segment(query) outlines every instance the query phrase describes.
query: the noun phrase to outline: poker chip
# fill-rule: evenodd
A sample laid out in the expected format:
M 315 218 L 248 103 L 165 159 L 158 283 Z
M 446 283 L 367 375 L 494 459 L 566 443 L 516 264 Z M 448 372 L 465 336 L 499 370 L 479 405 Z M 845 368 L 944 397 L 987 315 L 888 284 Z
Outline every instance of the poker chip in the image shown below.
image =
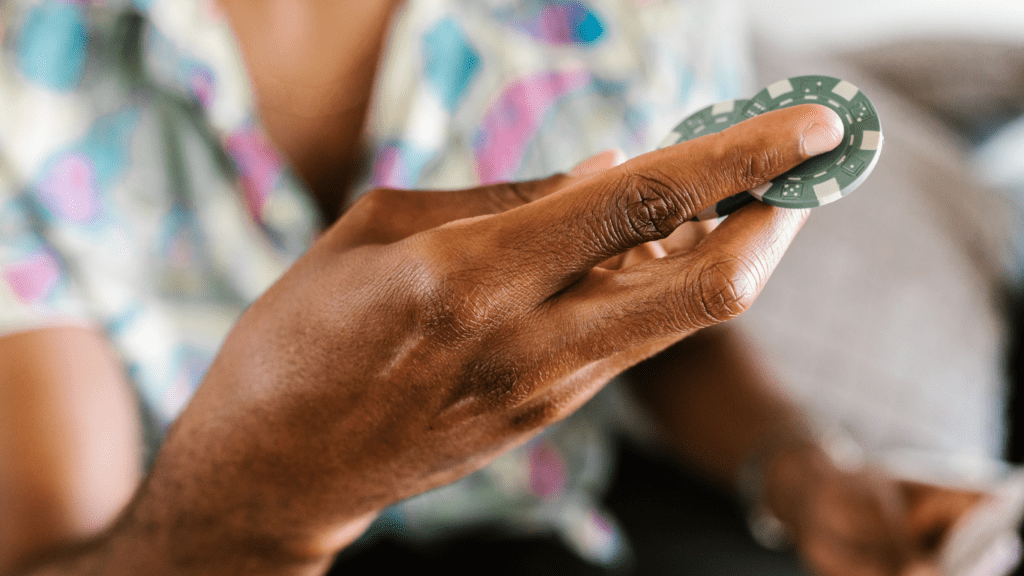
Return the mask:
M 719 132 L 745 119 L 744 113 L 748 104 L 748 100 L 739 99 L 720 102 L 707 107 L 691 115 L 676 126 L 657 148 L 661 149 L 705 135 Z M 755 198 L 746 192 L 742 192 L 724 199 L 695 216 L 692 220 L 707 220 L 719 218 L 728 214 L 751 202 Z
M 827 106 L 838 114 L 844 124 L 844 140 L 834 150 L 810 159 L 772 181 L 750 191 L 751 195 L 768 204 L 786 208 L 811 208 L 831 203 L 849 194 L 865 180 L 874 168 L 880 155 L 883 141 L 882 131 L 876 110 L 866 95 L 850 82 L 827 76 L 810 75 L 781 80 L 765 88 L 748 101 L 743 112 L 745 118 L 796 105 L 811 103 Z
M 810 75 L 790 78 L 770 85 L 748 100 L 732 100 L 721 102 L 700 110 L 679 123 L 660 145 L 659 149 L 720 131 L 746 119 L 771 111 L 806 103 L 821 104 L 834 110 L 842 120 L 844 127 L 844 139 L 836 149 L 808 160 L 772 181 L 752 190 L 726 198 L 696 216 L 694 220 L 705 220 L 725 216 L 756 198 L 767 204 L 792 209 L 812 208 L 833 202 L 849 194 L 865 180 L 874 168 L 881 153 L 883 138 L 877 111 L 866 95 L 850 82 L 827 76 Z

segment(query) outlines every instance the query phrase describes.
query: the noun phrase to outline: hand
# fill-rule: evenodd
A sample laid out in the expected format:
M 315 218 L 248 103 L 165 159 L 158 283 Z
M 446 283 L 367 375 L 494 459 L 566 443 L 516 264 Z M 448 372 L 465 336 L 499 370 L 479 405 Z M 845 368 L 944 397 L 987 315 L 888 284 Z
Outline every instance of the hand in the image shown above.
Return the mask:
M 780 455 L 770 468 L 773 476 L 766 484 L 768 501 L 792 532 L 800 553 L 814 573 L 823 576 L 938 576 L 938 552 L 954 523 L 983 497 L 980 493 L 897 480 L 879 471 L 868 469 L 849 471 L 839 469 L 816 447 L 804 446 Z
M 690 250 L 612 271 L 598 265 L 643 243 L 663 239 L 704 207 L 777 176 L 811 156 L 833 148 L 843 136 L 839 119 L 826 108 L 808 105 L 762 115 L 724 131 L 649 154 L 589 176 L 558 176 L 541 181 L 452 192 L 373 191 L 356 204 L 239 320 L 192 402 L 170 433 L 150 477 L 123 526 L 127 534 L 143 526 L 161 554 L 171 555 L 179 566 L 217 566 L 229 572 L 243 556 L 248 574 L 282 561 L 294 566 L 319 566 L 358 535 L 375 512 L 396 501 L 458 479 L 575 410 L 614 375 L 701 328 L 733 318 L 750 306 L 808 214 L 755 203 L 737 212 Z M 139 574 L 155 565 L 136 551 L 130 558 Z

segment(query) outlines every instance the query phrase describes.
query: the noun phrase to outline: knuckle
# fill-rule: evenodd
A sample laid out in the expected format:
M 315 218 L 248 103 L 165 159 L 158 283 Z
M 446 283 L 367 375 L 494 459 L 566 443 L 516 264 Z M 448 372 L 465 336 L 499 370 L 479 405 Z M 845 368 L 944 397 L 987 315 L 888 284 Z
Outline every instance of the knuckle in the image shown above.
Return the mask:
M 399 196 L 404 193 L 398 190 L 382 188 L 377 188 L 367 192 L 357 200 L 349 210 L 349 214 L 357 214 L 371 222 L 388 220 L 394 212 Z
M 544 195 L 546 191 L 557 189 L 565 185 L 570 178 L 564 174 L 559 173 L 543 179 L 527 181 L 519 181 L 511 182 L 506 185 L 508 193 L 512 195 L 516 200 L 518 204 L 525 204 L 535 200 Z
M 681 222 L 681 214 L 692 211 L 694 207 L 693 203 L 686 200 L 692 195 L 676 191 L 681 187 L 663 172 L 655 170 L 632 171 L 625 174 L 621 188 L 623 192 L 620 210 L 624 219 L 625 231 L 633 240 L 646 242 L 667 237 Z
M 737 192 L 754 188 L 782 173 L 786 167 L 786 155 L 768 142 L 763 140 L 755 140 L 738 144 L 736 134 L 729 130 L 707 136 L 712 154 L 712 161 L 705 164 L 705 178 L 715 186 Z
M 425 242 L 432 247 L 412 259 L 412 264 L 419 314 L 419 323 L 425 335 L 444 346 L 453 346 L 468 340 L 480 340 L 503 325 L 508 316 L 508 306 L 491 287 L 503 273 L 484 259 L 476 258 L 473 254 L 456 251 L 452 242 Z
M 481 292 L 460 284 L 449 277 L 438 276 L 424 296 L 424 317 L 423 326 L 427 335 L 445 344 L 454 345 L 460 342 L 477 339 L 488 331 L 493 321 L 493 307 Z
M 546 193 L 564 186 L 570 178 L 563 174 L 556 174 L 547 178 L 529 181 L 514 181 L 491 185 L 484 189 L 491 203 L 491 211 L 495 213 L 502 212 L 534 201 L 544 196 Z
M 515 355 L 496 351 L 497 346 L 482 346 L 478 352 L 469 355 L 463 360 L 458 369 L 452 371 L 448 377 L 452 386 L 442 405 L 439 415 L 442 420 L 467 422 L 480 417 L 496 418 L 506 423 L 510 414 L 515 414 L 532 397 L 532 386 L 526 377 L 530 370 Z
M 738 187 L 744 189 L 754 188 L 766 182 L 782 172 L 785 166 L 785 157 L 779 150 L 770 147 L 752 153 L 741 149 L 736 149 L 733 154 L 732 165 Z
M 528 183 L 516 182 L 505 182 L 488 186 L 484 190 L 487 199 L 490 204 L 488 208 L 491 213 L 499 213 L 530 202 L 532 198 L 532 191 Z
M 462 364 L 461 369 L 453 372 L 451 379 L 454 386 L 452 392 L 445 405 L 448 409 L 455 407 L 469 407 L 470 418 L 482 415 L 513 414 L 532 397 L 532 386 L 525 376 L 529 370 L 520 362 L 516 362 L 511 355 L 501 353 L 489 348 L 483 353 L 472 355 Z
M 503 206 L 515 206 L 528 203 L 532 200 L 533 196 L 532 186 L 528 183 L 513 181 L 501 185 L 498 203 Z
M 712 263 L 702 268 L 696 278 L 697 288 L 693 295 L 694 301 L 692 308 L 694 312 L 693 316 L 703 325 L 712 325 L 733 319 L 749 309 L 757 295 L 758 278 L 756 268 L 737 258 Z
M 527 401 L 530 396 L 530 390 L 524 381 L 522 371 L 520 367 L 512 363 L 487 361 L 489 362 L 475 362 L 470 365 L 471 379 L 476 382 L 477 394 L 486 410 L 497 412 L 504 412 L 515 408 Z

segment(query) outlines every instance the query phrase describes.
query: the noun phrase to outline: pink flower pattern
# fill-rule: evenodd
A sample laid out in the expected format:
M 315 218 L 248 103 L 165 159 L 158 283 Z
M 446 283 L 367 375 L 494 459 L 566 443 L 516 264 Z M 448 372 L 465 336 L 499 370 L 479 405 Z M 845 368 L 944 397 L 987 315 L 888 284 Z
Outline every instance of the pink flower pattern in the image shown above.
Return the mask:
M 250 213 L 257 222 L 262 222 L 263 209 L 282 172 L 283 162 L 277 150 L 260 129 L 248 125 L 229 135 L 226 139 L 227 152 L 233 160 L 239 172 L 241 184 Z
M 94 167 L 89 157 L 80 153 L 68 153 L 54 163 L 38 184 L 41 199 L 56 216 L 64 220 L 75 223 L 83 223 L 93 219 L 100 211 L 100 207 Z
M 59 263 L 54 255 L 48 251 L 42 250 L 31 254 L 26 258 L 9 265 L 3 270 L 5 279 L 18 298 L 26 304 L 34 304 L 43 301 L 53 290 L 58 284 L 61 276 Z
M 592 78 L 585 70 L 561 72 L 547 72 L 518 80 L 507 86 L 483 119 L 476 146 L 476 161 L 478 175 L 483 184 L 511 180 L 522 164 L 527 148 L 539 129 L 545 117 L 560 98 L 589 84 Z

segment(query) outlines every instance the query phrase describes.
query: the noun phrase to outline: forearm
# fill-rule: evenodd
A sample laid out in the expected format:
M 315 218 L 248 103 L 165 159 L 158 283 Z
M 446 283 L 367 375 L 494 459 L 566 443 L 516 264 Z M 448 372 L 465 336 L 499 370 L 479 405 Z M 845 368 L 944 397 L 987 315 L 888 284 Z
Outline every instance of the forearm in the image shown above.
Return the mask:
M 154 470 L 116 523 L 98 537 L 46 551 L 9 576 L 76 576 L 183 575 L 206 576 L 233 574 L 280 576 L 313 576 L 325 573 L 336 553 L 363 533 L 375 515 L 369 514 L 351 521 L 336 521 L 329 530 L 317 531 L 308 526 L 300 528 L 295 519 L 303 515 L 301 503 L 291 515 L 280 511 L 289 507 L 289 498 L 282 494 L 261 493 L 260 485 L 244 485 L 238 481 L 239 470 L 230 469 L 216 470 L 224 461 L 205 446 L 215 443 L 215 437 L 187 448 L 196 439 L 178 436 L 179 440 L 167 443 Z
M 776 389 L 771 379 L 755 362 L 742 338 L 734 328 L 723 326 L 701 331 L 630 371 L 636 394 L 659 424 L 673 450 L 715 478 L 730 485 L 734 484 L 741 467 L 759 451 L 771 448 L 770 444 L 811 437 L 801 412 Z
M 175 531 L 174 527 L 161 525 L 146 525 L 138 522 L 130 509 L 123 520 L 109 531 L 90 541 L 71 544 L 48 552 L 14 572 L 9 576 L 125 576 L 143 574 L 155 576 L 168 575 L 214 575 L 235 574 L 281 576 L 311 576 L 323 574 L 329 566 L 331 557 L 309 558 L 288 558 L 268 552 L 275 547 L 270 543 L 253 539 L 247 542 L 235 542 L 243 546 L 233 545 L 193 547 L 189 541 L 179 542 L 168 537 Z
M 315 507 L 331 489 L 312 487 L 305 472 L 285 463 L 283 452 L 304 452 L 291 442 L 306 443 L 312 434 L 294 434 L 291 426 L 267 417 L 269 408 L 251 394 L 241 399 L 234 366 L 251 358 L 247 354 L 237 362 L 223 359 L 211 370 L 195 397 L 170 431 L 146 480 L 112 526 L 95 538 L 50 549 L 36 555 L 37 560 L 13 573 L 17 576 L 65 575 L 215 575 L 234 574 L 288 576 L 311 576 L 324 573 L 337 552 L 360 536 L 374 516 L 370 513 L 348 514 L 351 490 L 338 490 L 327 509 Z M 312 456 L 300 460 L 313 468 L 323 461 Z

